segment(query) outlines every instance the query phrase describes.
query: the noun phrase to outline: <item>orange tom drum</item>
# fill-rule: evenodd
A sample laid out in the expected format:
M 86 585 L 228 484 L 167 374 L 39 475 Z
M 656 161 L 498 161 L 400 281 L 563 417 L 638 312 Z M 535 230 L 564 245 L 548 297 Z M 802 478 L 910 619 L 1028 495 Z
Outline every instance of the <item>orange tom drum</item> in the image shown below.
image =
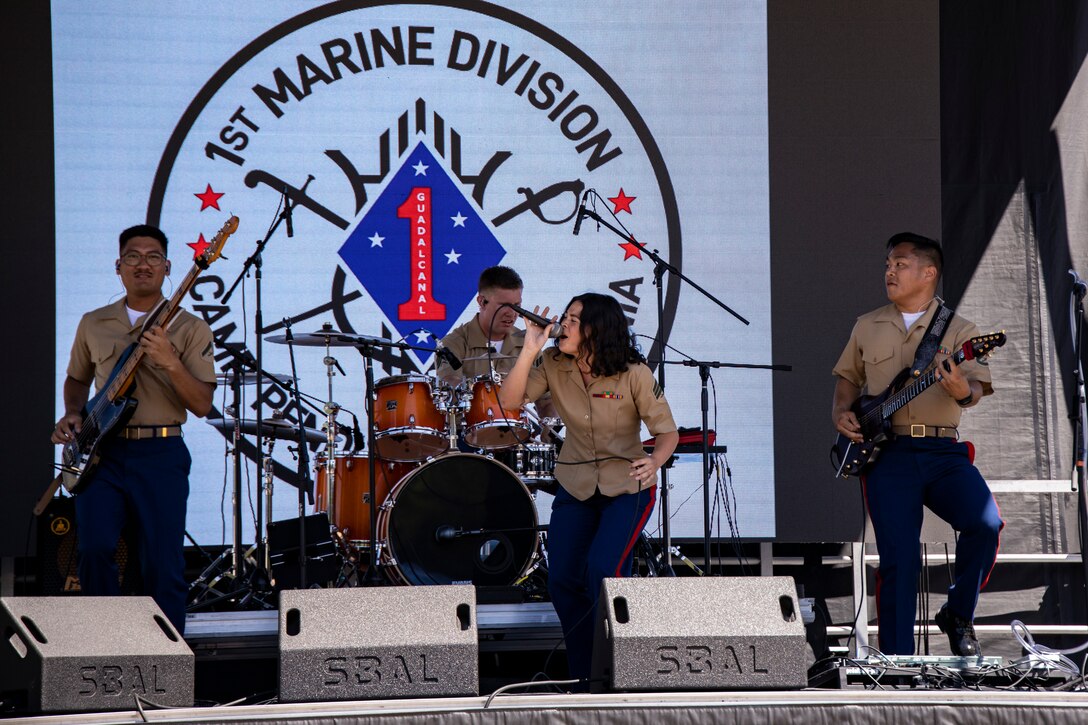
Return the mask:
M 471 406 L 466 414 L 465 441 L 471 446 L 486 450 L 495 450 L 507 448 L 526 441 L 530 438 L 531 432 L 528 422 L 522 409 L 504 410 L 500 405 L 498 396 L 501 386 L 489 377 L 484 376 L 476 378 L 473 384 Z
M 371 543 L 370 512 L 369 457 L 364 454 L 337 454 L 334 463 L 336 498 L 333 524 L 354 544 L 363 548 L 369 547 Z M 413 465 L 375 460 L 376 481 L 375 494 L 379 506 L 385 501 L 389 492 L 401 478 L 413 469 Z M 326 456 L 318 453 L 317 457 L 315 512 L 328 512 Z
M 379 457 L 386 460 L 406 462 L 421 461 L 445 452 L 449 446 L 445 416 L 437 410 L 433 402 L 430 377 L 415 374 L 386 377 L 375 384 L 376 398 L 374 405 L 375 448 Z

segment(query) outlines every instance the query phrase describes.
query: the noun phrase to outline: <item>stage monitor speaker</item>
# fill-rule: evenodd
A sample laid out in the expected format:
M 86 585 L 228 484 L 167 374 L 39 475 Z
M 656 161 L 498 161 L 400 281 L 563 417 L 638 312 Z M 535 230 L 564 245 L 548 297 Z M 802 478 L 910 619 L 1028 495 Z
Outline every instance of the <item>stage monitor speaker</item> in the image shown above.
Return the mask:
M 605 579 L 603 583 L 598 608 L 592 671 L 595 691 L 607 687 L 620 691 L 654 691 L 726 689 L 799 689 L 807 685 L 805 629 L 801 619 L 794 580 L 790 577 L 700 578 Z
M 330 521 L 326 512 L 305 516 L 307 586 L 324 585 L 336 580 L 340 572 L 342 563 L 331 535 Z M 298 588 L 301 584 L 301 575 L 298 556 L 300 535 L 298 518 L 268 523 L 268 542 L 272 584 L 278 590 Z
M 411 697 L 472 696 L 479 694 L 478 650 L 475 591 L 472 585 L 293 590 L 281 592 L 279 614 L 279 695 L 283 702 L 327 701 Z
M 194 701 L 194 654 L 150 597 L 22 597 L 0 598 L 0 690 L 24 703 L 28 712 L 78 712 L 136 709 L 135 695 L 162 706 L 191 707 Z

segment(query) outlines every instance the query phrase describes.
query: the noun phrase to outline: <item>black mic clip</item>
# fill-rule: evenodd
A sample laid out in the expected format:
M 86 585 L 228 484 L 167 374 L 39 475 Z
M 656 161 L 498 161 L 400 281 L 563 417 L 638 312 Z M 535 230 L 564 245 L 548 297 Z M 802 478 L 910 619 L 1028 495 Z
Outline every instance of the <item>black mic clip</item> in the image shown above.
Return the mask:
M 586 206 L 591 190 L 587 189 L 583 194 L 580 201 L 573 230 L 573 235 L 578 236 L 582 222 L 586 215 Z
M 436 356 L 448 363 L 453 370 L 459 370 L 463 364 L 461 360 L 451 351 L 442 344 L 440 340 L 436 342 L 435 352 Z

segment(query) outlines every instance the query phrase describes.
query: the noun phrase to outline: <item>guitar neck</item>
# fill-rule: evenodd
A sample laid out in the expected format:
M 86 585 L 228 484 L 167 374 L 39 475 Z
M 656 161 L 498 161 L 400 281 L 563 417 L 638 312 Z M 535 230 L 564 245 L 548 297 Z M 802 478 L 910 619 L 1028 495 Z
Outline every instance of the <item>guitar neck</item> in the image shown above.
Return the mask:
M 143 330 L 150 329 L 151 326 L 161 326 L 166 327 L 176 316 L 180 308 L 180 304 L 191 288 L 199 275 L 208 266 L 197 263 L 191 269 L 176 289 L 172 297 L 159 307 L 152 310 L 144 324 Z M 143 350 L 137 345 L 107 389 L 106 397 L 113 402 L 126 392 L 134 379 L 136 371 L 145 356 Z
M 937 381 L 937 367 L 934 366 L 914 380 L 913 382 L 890 396 L 880 407 L 882 419 L 888 420 L 894 413 L 906 405 Z M 950 358 L 955 365 L 961 364 L 965 358 L 965 352 L 959 350 Z

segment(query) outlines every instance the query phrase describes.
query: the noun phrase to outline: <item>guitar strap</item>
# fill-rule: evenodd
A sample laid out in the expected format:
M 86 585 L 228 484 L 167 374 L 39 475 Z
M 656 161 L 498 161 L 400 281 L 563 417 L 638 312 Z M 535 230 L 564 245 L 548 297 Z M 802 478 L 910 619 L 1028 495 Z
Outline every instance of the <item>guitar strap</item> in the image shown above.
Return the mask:
M 939 344 L 945 333 L 949 322 L 954 315 L 954 311 L 945 305 L 943 301 L 939 301 L 939 305 L 917 349 L 915 358 L 911 368 L 911 375 L 915 378 L 919 377 L 925 369 L 929 367 L 938 349 Z

